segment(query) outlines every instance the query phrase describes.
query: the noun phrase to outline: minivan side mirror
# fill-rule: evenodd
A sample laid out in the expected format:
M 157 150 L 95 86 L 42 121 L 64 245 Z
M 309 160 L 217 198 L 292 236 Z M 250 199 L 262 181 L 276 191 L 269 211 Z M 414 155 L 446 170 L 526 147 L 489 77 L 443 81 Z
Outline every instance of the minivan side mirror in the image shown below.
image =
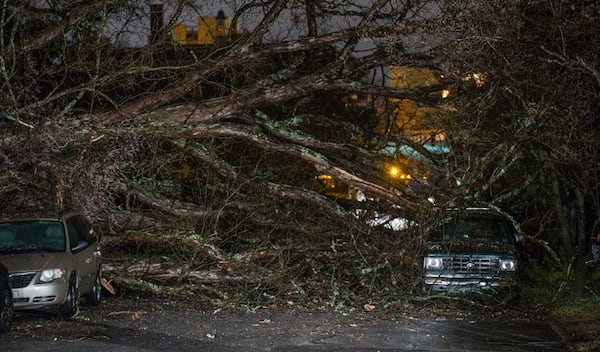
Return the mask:
M 89 245 L 88 241 L 84 240 L 80 240 L 75 247 L 71 248 L 71 251 L 74 253 L 78 252 L 88 247 Z

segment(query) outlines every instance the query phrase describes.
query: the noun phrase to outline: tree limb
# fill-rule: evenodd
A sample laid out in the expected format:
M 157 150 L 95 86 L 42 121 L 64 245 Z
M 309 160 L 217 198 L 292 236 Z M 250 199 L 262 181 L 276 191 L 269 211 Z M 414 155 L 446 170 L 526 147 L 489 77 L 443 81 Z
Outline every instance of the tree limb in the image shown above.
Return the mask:
M 38 33 L 30 37 L 26 37 L 22 42 L 17 45 L 17 52 L 28 52 L 39 48 L 52 41 L 64 33 L 65 29 L 69 26 L 83 20 L 91 15 L 95 15 L 109 0 L 96 0 L 91 3 L 82 4 L 71 11 L 71 13 L 63 20 L 57 24 Z

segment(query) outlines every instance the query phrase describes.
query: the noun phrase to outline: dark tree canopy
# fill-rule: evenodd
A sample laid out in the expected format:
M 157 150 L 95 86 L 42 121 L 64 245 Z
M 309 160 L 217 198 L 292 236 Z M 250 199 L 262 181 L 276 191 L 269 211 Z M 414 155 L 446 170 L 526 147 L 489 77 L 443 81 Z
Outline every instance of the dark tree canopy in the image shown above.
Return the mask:
M 447 8 L 455 23 L 458 37 L 467 39 L 452 43 L 456 55 L 451 57 L 454 67 L 460 72 L 470 71 L 486 77 L 483 94 L 468 94 L 478 84 L 472 78 L 459 87 L 466 92 L 460 95 L 456 105 L 461 107 L 452 129 L 456 140 L 469 151 L 464 157 L 472 160 L 479 172 L 468 174 L 475 183 L 475 196 L 485 197 L 522 218 L 523 224 L 534 235 L 549 242 L 559 253 L 565 264 L 576 263 L 576 295 L 583 293 L 586 271 L 583 261 L 589 256 L 590 238 L 600 230 L 600 210 L 598 180 L 599 166 L 598 122 L 600 109 L 599 38 L 600 7 L 594 1 L 515 1 L 511 7 L 504 1 L 478 2 L 447 1 Z

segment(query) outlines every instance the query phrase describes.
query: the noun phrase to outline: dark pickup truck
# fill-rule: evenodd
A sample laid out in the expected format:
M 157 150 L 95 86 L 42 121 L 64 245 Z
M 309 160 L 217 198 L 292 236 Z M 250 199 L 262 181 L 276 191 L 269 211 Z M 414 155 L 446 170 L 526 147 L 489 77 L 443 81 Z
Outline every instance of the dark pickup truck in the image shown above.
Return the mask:
M 518 249 L 519 233 L 505 216 L 498 212 L 488 208 L 469 208 L 460 210 L 449 210 L 445 212 L 447 216 L 442 225 L 428 236 L 423 263 L 423 293 L 450 292 L 488 291 L 504 289 L 510 290 L 515 288 L 519 254 Z

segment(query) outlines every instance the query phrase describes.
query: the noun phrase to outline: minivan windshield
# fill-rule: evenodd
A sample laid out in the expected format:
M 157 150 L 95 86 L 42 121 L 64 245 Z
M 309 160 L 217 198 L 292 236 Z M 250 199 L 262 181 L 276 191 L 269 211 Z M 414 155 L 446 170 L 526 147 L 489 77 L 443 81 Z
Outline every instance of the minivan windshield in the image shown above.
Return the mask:
M 439 229 L 431 234 L 429 240 L 435 242 L 459 241 L 480 242 L 486 242 L 509 243 L 509 236 L 502 220 L 494 217 L 483 217 L 470 217 L 455 219 L 446 223 Z
M 48 220 L 32 220 L 28 221 L 18 221 L 4 222 L 0 223 L 0 251 L 5 252 L 30 251 L 36 251 L 40 250 L 47 251 L 60 252 L 65 251 L 65 232 L 64 227 L 61 222 Z

